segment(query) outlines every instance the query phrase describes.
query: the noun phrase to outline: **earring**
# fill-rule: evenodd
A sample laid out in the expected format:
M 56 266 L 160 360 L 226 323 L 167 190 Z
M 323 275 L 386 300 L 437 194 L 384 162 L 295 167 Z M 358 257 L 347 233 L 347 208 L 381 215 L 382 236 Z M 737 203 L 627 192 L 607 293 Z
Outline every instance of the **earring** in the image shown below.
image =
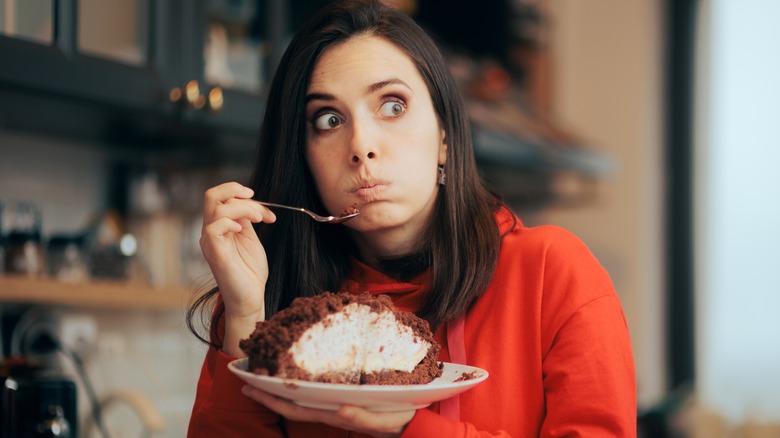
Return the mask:
M 438 168 L 439 175 L 438 180 L 438 184 L 441 185 L 445 185 L 446 183 L 446 174 L 444 165 L 439 165 Z

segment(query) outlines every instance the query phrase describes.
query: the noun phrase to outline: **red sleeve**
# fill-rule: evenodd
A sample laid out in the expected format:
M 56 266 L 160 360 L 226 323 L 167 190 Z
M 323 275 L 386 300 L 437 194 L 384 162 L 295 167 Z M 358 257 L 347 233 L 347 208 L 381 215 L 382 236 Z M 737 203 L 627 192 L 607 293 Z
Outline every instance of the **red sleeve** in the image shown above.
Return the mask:
M 540 436 L 549 437 L 577 436 L 590 437 L 636 437 L 636 409 L 634 369 L 628 332 L 619 301 L 613 296 L 600 298 L 585 305 L 570 317 L 560 329 L 551 349 L 544 360 L 543 375 L 547 412 Z
M 252 436 L 263 437 L 284 437 L 279 425 L 280 416 L 240 393 L 245 382 L 228 370 L 227 364 L 235 359 L 213 348 L 209 348 L 202 368 L 188 431 L 188 438 L 210 438 L 217 437 L 224 438 L 244 436 L 250 431 Z
M 425 409 L 419 409 L 416 413 L 412 420 L 407 426 L 400 438 L 420 438 L 439 437 L 462 438 L 475 438 L 502 437 L 507 438 L 511 436 L 503 431 L 490 432 L 482 431 L 478 431 L 472 424 L 451 420 L 443 417 L 435 412 Z
M 542 351 L 542 372 L 546 414 L 539 435 L 545 437 L 580 436 L 595 437 L 636 437 L 636 388 L 634 364 L 629 332 L 620 301 L 608 274 L 584 244 L 569 232 L 559 234 L 557 244 L 550 247 L 545 255 Z

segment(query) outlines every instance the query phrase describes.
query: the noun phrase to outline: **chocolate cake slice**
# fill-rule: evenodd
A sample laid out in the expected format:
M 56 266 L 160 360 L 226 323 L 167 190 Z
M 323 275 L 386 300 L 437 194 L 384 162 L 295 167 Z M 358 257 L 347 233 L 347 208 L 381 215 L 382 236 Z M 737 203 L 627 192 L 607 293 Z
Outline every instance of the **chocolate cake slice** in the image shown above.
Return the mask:
M 397 309 L 387 295 L 372 296 L 368 293 L 356 294 L 327 292 L 314 297 L 298 298 L 288 308 L 281 311 L 268 320 L 258 322 L 252 335 L 240 342 L 240 347 L 248 355 L 248 370 L 255 373 L 290 379 L 332 383 L 398 385 L 428 383 L 443 373 L 437 359 L 440 347 L 433 338 L 428 323 L 410 312 Z

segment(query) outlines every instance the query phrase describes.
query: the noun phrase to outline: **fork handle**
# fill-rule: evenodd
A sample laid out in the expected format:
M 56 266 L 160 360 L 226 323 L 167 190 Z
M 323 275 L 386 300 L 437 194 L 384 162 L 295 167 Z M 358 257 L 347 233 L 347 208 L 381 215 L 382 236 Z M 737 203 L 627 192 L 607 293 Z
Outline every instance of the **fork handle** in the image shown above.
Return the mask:
M 294 207 L 286 205 L 273 203 L 264 201 L 259 201 L 255 200 L 255 202 L 257 202 L 262 205 L 264 205 L 270 207 L 274 207 L 292 210 L 303 212 L 307 211 L 303 208 Z

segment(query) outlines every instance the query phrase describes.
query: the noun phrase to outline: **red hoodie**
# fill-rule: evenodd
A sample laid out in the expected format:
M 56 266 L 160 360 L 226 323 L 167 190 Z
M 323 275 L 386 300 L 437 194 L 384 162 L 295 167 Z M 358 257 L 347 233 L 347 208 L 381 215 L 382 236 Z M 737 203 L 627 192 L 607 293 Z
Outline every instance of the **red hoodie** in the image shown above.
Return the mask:
M 487 380 L 451 400 L 436 404 L 418 411 L 403 433 L 403 438 L 458 437 L 636 437 L 636 396 L 634 366 L 629 335 L 620 302 L 608 275 L 584 244 L 571 234 L 555 226 L 525 227 L 509 211 L 503 210 L 496 215 L 503 237 L 496 273 L 488 288 L 463 319 L 459 331 L 456 323 L 439 329 L 434 335 L 442 346 L 439 361 L 462 361 L 490 372 Z M 205 358 L 188 431 L 189 438 L 250 436 L 261 437 L 359 437 L 363 435 L 320 424 L 288 421 L 241 394 L 242 381 L 225 368 L 233 358 L 211 347 Z M 428 279 L 427 272 L 407 283 L 400 282 L 356 261 L 354 269 L 343 289 L 356 293 L 368 290 L 373 294 L 388 294 L 399 308 L 414 311 L 421 307 Z

